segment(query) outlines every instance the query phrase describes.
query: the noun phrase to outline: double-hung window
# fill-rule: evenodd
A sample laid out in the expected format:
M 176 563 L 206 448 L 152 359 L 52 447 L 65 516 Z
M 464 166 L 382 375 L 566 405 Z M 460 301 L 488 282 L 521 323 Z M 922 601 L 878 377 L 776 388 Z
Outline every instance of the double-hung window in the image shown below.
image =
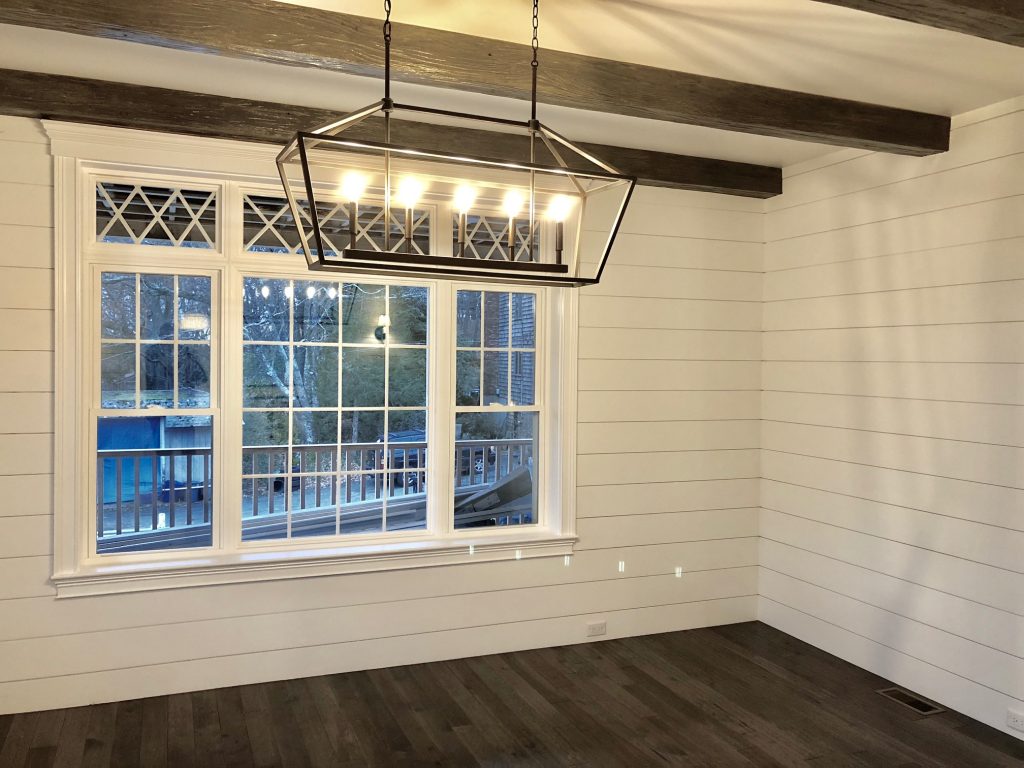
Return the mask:
M 253 149 L 242 174 L 199 169 L 193 174 L 115 165 L 106 140 L 90 147 L 96 158 L 58 158 L 58 387 L 56 584 L 67 595 L 194 584 L 569 554 L 573 543 L 574 297 L 570 289 L 477 284 L 435 279 L 308 272 L 283 195 L 268 177 L 269 155 Z M 445 200 L 428 198 L 415 213 L 416 231 L 409 248 L 424 251 L 452 246 L 453 215 Z M 379 247 L 386 226 L 399 229 L 371 199 L 350 227 L 346 206 L 336 205 L 336 237 L 356 235 L 363 247 Z M 500 218 L 480 216 L 471 221 L 478 257 L 488 254 L 488 239 L 506 241 Z M 160 156 L 174 156 L 180 149 L 168 138 Z M 218 142 L 200 141 L 212 156 Z M 76 129 L 102 135 L 111 129 Z

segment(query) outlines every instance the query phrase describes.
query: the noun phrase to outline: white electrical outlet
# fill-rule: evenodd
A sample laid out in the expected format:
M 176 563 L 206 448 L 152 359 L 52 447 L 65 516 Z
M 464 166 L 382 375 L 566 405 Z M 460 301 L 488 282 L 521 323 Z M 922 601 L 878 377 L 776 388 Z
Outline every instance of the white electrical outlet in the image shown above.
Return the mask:
M 590 637 L 601 636 L 607 634 L 607 623 L 603 621 L 601 622 L 593 622 L 587 624 L 587 636 Z
M 1012 729 L 1024 732 L 1024 711 L 1019 711 L 1011 709 L 1007 711 L 1007 716 L 1006 721 L 1008 726 Z

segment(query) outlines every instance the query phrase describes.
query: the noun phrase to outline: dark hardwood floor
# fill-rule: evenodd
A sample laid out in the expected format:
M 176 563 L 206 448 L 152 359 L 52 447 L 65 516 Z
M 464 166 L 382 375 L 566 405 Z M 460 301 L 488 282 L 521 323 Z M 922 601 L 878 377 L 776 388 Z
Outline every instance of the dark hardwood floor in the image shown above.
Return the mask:
M 782 766 L 884 766 L 888 768 L 1024 765 L 1024 743 L 951 711 L 925 718 L 874 693 L 888 682 L 761 624 L 748 624 L 364 672 L 237 687 L 85 707 L 0 717 L 0 766 L 423 766 Z

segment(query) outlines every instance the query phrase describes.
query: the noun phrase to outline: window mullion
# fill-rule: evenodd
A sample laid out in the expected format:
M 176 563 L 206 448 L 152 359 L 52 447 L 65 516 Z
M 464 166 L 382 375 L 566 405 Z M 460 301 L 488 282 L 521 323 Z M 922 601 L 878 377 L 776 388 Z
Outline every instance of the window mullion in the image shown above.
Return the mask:
M 431 426 L 428 445 L 428 512 L 431 516 L 427 526 L 439 536 L 449 536 L 453 529 L 454 485 L 451 468 L 454 448 L 453 432 L 455 419 L 454 364 L 455 293 L 451 282 L 435 283 L 429 342 L 429 357 L 428 365 L 430 388 L 428 395 L 428 418 Z

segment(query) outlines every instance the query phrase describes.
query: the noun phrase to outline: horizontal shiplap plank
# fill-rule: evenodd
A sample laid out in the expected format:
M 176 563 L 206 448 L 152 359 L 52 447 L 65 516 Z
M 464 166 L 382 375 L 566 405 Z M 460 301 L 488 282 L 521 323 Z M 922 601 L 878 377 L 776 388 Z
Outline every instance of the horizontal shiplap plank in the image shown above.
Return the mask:
M 1016 699 L 1024 700 L 1024 660 L 848 597 L 767 569 L 762 569 L 760 581 L 761 594 L 829 622 L 858 632 L 881 644 L 912 655 L 935 666 L 965 677 Z
M 37 184 L 0 184 L 0 224 L 16 224 L 48 228 L 53 226 L 53 188 L 47 185 Z
M 756 331 L 658 330 L 643 329 L 591 328 L 581 327 L 579 333 L 579 359 L 620 359 L 733 360 L 759 360 L 761 352 L 761 333 Z
M 34 475 L 0 475 L 0 517 L 7 516 L 51 515 L 53 511 L 53 476 L 48 474 L 38 474 Z
M 52 310 L 34 309 L 0 309 L 0 350 L 7 351 L 29 350 L 38 351 L 53 349 L 53 328 L 54 318 Z
M 737 420 L 729 421 L 584 423 L 579 425 L 577 447 L 578 454 L 613 454 L 739 448 L 757 448 L 760 444 L 760 420 Z
M 763 508 L 760 520 L 761 534 L 763 538 L 845 562 L 969 600 L 1020 616 L 1024 616 L 1024 575 L 940 553 L 847 530 Z
M 36 119 L 4 115 L 0 117 L 0 142 L 11 142 L 28 143 L 42 145 L 48 145 L 49 141 L 40 121 Z M 16 150 L 4 146 L 0 152 L 11 152 Z
M 639 207 L 648 205 L 665 206 L 706 210 L 732 211 L 739 213 L 748 213 L 763 214 L 764 205 L 763 200 L 723 194 L 640 185 L 635 188 L 631 202 Z
M 1024 635 L 1024 617 L 1011 614 L 978 603 L 830 558 L 769 540 L 763 540 L 760 551 L 762 567 L 848 596 L 898 615 L 932 626 L 1005 653 L 1020 657 L 1024 652 L 1020 640 Z
M 1024 261 L 1020 255 L 1024 246 L 1024 238 L 1016 237 L 1005 240 L 969 244 L 933 250 L 811 266 L 797 269 L 769 272 L 764 277 L 764 299 L 768 301 L 900 290 L 937 286 L 1024 279 Z
M 49 474 L 53 468 L 53 439 L 51 434 L 0 434 L 0 475 Z
M 577 492 L 577 514 L 579 518 L 589 517 L 622 516 L 698 510 L 715 508 L 720 509 L 756 506 L 759 502 L 759 477 L 718 480 L 704 480 L 663 483 L 640 483 L 611 486 L 591 486 L 579 488 Z
M 29 392 L 7 393 L 0 391 L 0 434 L 53 433 L 53 395 L 47 392 L 41 393 Z
M 687 299 L 602 296 L 590 293 L 584 289 L 580 295 L 579 323 L 582 328 L 617 328 L 715 330 L 736 330 L 755 331 L 760 330 L 762 304 L 758 301 L 710 301 Z
M 608 264 L 641 266 L 720 269 L 755 272 L 761 272 L 763 268 L 763 248 L 761 242 L 744 242 L 732 240 L 710 240 L 691 237 L 621 232 L 616 236 L 615 247 Z
M 808 486 L 849 496 L 869 498 L 878 502 L 917 509 L 951 517 L 1024 531 L 1024 492 L 1016 489 L 818 458 L 774 452 L 767 446 L 761 457 L 762 478 L 785 483 Z
M 637 547 L 625 553 L 617 550 L 596 550 L 576 553 L 567 568 L 559 558 L 468 564 L 453 567 L 422 569 L 412 581 L 401 571 L 317 578 L 317 589 L 310 589 L 308 580 L 282 580 L 209 587 L 209 600 L 197 600 L 189 590 L 170 590 L 160 593 L 160 599 L 143 592 L 64 600 L 41 598 L 8 603 L 3 609 L 10 621 L 0 626 L 0 640 L 111 630 L 280 613 L 302 614 L 314 618 L 318 611 L 365 604 L 388 605 L 399 609 L 407 601 L 487 592 L 499 601 L 505 590 L 577 584 L 612 579 L 672 575 L 679 566 L 685 573 L 757 566 L 757 537 L 743 538 Z M 626 571 L 619 573 L 619 561 L 626 561 Z
M 1024 703 L 990 689 L 980 684 L 916 658 L 913 654 L 892 649 L 852 629 L 830 623 L 795 607 L 762 596 L 758 611 L 759 619 L 770 626 L 826 651 L 932 700 L 951 707 L 992 727 L 1008 731 L 1005 721 L 1007 708 L 1019 706 Z
M 755 361 L 687 361 L 665 360 L 581 360 L 579 365 L 578 384 L 580 390 L 589 391 L 623 390 L 642 391 L 662 390 L 673 391 L 719 389 L 728 390 L 760 389 L 760 363 Z
M 0 184 L 6 183 L 29 184 L 44 186 L 52 186 L 52 159 L 46 146 L 19 142 L 16 151 L 11 151 L 9 145 L 0 144 L 0 153 L 5 159 L 0 165 Z
M 652 482 L 667 482 L 706 479 L 722 479 L 757 476 L 759 466 L 759 451 L 754 449 L 690 451 L 654 453 L 592 454 L 580 456 L 577 461 L 577 481 L 579 486 L 614 485 L 621 483 Z
M 680 542 L 749 537 L 757 534 L 758 520 L 758 510 L 754 508 L 739 508 L 735 509 L 714 509 L 635 516 L 582 518 L 578 521 L 579 551 L 594 549 L 617 549 L 669 542 Z
M 0 242 L 4 246 L 0 250 L 0 266 L 26 267 L 50 270 L 53 266 L 53 230 L 47 227 L 29 226 L 17 224 L 0 224 Z M 50 277 L 52 283 L 52 271 Z
M 0 685 L 0 712 L 28 711 L 163 694 L 389 666 L 397 659 L 407 664 L 585 642 L 584 626 L 588 618 L 584 614 L 512 624 L 501 624 L 446 630 L 424 636 L 406 635 L 314 647 L 295 647 L 244 656 L 197 658 L 171 664 L 151 664 L 147 666 Z M 636 608 L 597 614 L 608 621 L 608 638 L 682 630 L 691 628 L 753 620 L 757 613 L 757 595 L 676 604 L 672 607 Z
M 53 271 L 46 269 L 0 266 L 0 309 L 53 309 Z
M 916 473 L 1024 489 L 1024 448 L 1020 448 L 862 431 L 831 427 L 766 421 L 763 427 L 763 444 L 772 450 L 787 453 L 810 455 L 818 458 L 876 466 Z
M 0 558 L 21 558 L 45 555 L 51 552 L 51 515 L 32 515 L 30 516 L 0 516 Z
M 766 271 L 927 250 L 1024 236 L 1024 194 L 1009 198 L 979 202 L 953 209 L 930 212 L 847 229 L 824 232 L 786 241 L 767 242 L 764 249 Z
M 53 351 L 0 351 L 0 392 L 52 392 L 54 388 Z
M 949 402 L 888 398 L 767 391 L 762 394 L 763 419 L 794 423 L 806 423 L 845 428 L 1024 447 L 1024 407 L 1017 405 L 992 405 L 981 403 Z
M 648 204 L 628 207 L 621 226 L 621 232 L 672 236 L 761 243 L 764 239 L 764 216 L 758 212 L 745 213 L 732 211 L 691 208 L 669 205 Z
M 476 627 L 490 624 L 537 621 L 565 616 L 567 607 L 576 615 L 756 594 L 757 567 L 691 573 L 680 579 L 672 575 L 537 587 L 505 591 L 499 598 L 489 592 L 403 601 L 399 615 L 391 604 L 368 604 L 325 609 L 306 616 L 302 613 L 279 613 L 237 618 L 219 618 L 176 625 L 148 626 L 104 632 L 60 635 L 4 642 L 0 647 L 0 679 L 11 681 L 162 663 L 178 662 L 205 656 L 245 655 L 277 650 Z
M 742 391 L 695 391 L 672 392 L 654 391 L 641 393 L 613 391 L 582 391 L 578 397 L 578 422 L 595 422 L 645 421 L 652 422 L 690 420 L 703 420 L 734 419 L 747 420 L 760 418 L 760 392 Z
M 762 274 L 750 272 L 631 266 L 621 266 L 610 261 L 599 284 L 583 290 L 582 296 L 628 296 L 646 298 L 681 298 L 702 300 L 761 301 L 762 283 Z
M 771 480 L 762 480 L 761 504 L 767 508 L 821 523 L 867 534 L 874 537 L 934 551 L 1024 574 L 1024 532 L 931 513 L 921 509 L 895 505 Z
M 885 292 L 775 301 L 764 304 L 764 331 L 791 329 L 919 325 L 965 323 L 992 323 L 1024 320 L 1024 279 L 991 283 L 915 289 Z
M 0 601 L 47 596 L 46 600 L 50 601 L 56 590 L 49 582 L 51 570 L 51 556 L 46 555 L 17 558 L 0 558 Z M 0 611 L 6 615 L 14 603 L 8 602 L 0 602 Z
M 972 403 L 1024 404 L 1024 364 L 960 363 L 872 362 L 800 361 L 796 362 L 766 362 L 763 367 L 763 388 L 769 391 L 819 393 L 871 397 L 956 401 Z
M 1024 322 L 995 324 L 865 328 L 838 328 L 829 330 L 769 331 L 763 334 L 764 360 L 835 361 L 951 362 L 1024 362 Z
M 978 202 L 1024 194 L 1024 153 L 1019 153 L 987 160 L 905 179 L 897 184 L 888 184 L 834 198 L 830 198 L 776 211 L 766 218 L 766 240 L 777 241 L 806 236 L 813 233 L 850 228 L 881 221 L 914 216 L 927 212 L 952 209 Z

